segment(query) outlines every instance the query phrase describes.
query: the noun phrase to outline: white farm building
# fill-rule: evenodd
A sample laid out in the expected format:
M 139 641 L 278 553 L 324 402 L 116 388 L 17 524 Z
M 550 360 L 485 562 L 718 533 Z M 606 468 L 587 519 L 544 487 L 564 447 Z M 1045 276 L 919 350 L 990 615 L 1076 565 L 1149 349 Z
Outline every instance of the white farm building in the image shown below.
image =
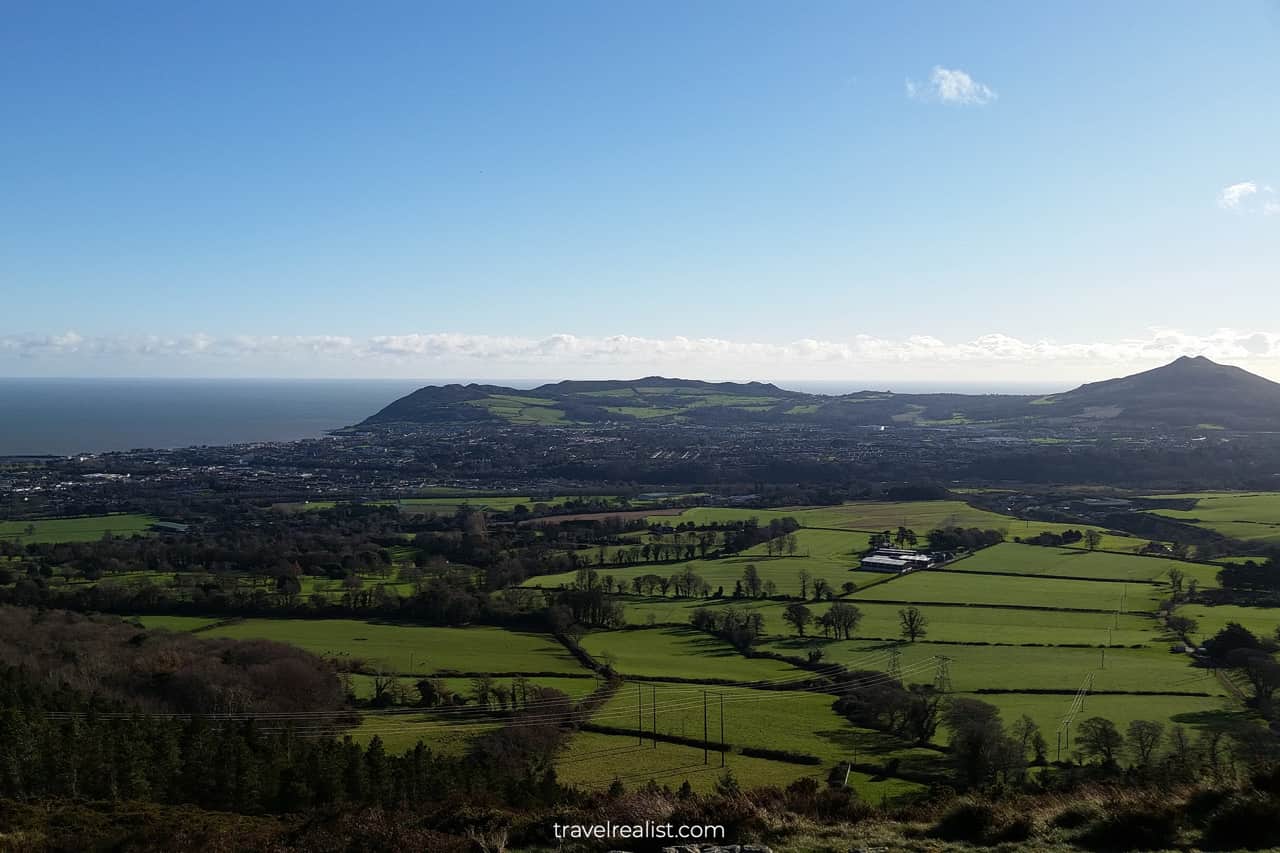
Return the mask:
M 871 571 L 897 573 L 903 573 L 918 569 L 928 568 L 934 561 L 931 555 L 913 550 L 892 548 L 881 548 L 861 558 L 859 569 Z

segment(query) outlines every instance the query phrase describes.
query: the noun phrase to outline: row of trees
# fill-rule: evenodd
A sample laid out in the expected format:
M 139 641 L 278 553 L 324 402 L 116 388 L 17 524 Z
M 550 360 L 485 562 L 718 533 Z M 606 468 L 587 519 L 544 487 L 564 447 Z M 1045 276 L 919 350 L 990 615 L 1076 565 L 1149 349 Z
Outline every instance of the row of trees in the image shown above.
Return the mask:
M 804 637 L 808 628 L 815 624 L 825 637 L 837 639 L 850 639 L 862 619 L 862 613 L 856 606 L 843 602 L 836 602 L 824 613 L 815 617 L 809 607 L 800 603 L 792 603 L 785 608 L 782 618 L 795 630 L 798 636 Z
M 690 616 L 690 622 L 696 628 L 713 634 L 727 641 L 740 650 L 749 649 L 763 635 L 765 622 L 762 614 L 758 611 L 731 606 L 715 609 L 704 607 L 696 608 Z

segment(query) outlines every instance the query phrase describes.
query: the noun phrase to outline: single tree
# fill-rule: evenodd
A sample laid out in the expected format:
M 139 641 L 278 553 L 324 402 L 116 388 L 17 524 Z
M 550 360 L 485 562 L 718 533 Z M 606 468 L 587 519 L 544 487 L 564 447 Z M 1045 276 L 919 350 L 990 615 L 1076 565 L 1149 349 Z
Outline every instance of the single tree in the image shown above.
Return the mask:
M 909 606 L 898 611 L 902 636 L 912 642 L 926 635 L 928 620 L 916 606 Z
M 1097 757 L 1104 765 L 1113 766 L 1117 756 L 1124 744 L 1124 738 L 1112 721 L 1101 717 L 1091 717 L 1081 722 L 1078 731 L 1077 742 L 1081 750 L 1086 756 Z
M 808 607 L 800 603 L 791 603 L 784 609 L 783 620 L 794 627 L 799 637 L 804 637 L 807 626 L 813 621 L 813 615 Z
M 1155 751 L 1163 739 L 1164 727 L 1160 722 L 1141 720 L 1134 720 L 1129 725 L 1127 731 L 1127 738 L 1129 751 L 1133 758 L 1135 767 L 1140 770 L 1148 770 L 1152 765 L 1154 759 Z
M 838 638 L 849 639 L 856 630 L 862 616 L 861 611 L 853 605 L 843 602 L 837 602 L 830 607 L 826 616 L 831 625 L 833 631 Z

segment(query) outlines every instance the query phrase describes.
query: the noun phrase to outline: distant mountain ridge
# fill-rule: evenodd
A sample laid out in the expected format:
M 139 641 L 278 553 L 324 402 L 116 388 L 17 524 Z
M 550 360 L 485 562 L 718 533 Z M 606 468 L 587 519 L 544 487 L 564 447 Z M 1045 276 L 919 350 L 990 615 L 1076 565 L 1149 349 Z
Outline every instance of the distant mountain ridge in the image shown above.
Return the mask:
M 890 425 L 927 427 L 1091 425 L 1099 427 L 1225 429 L 1263 431 L 1280 429 L 1280 385 L 1236 367 L 1221 365 L 1201 356 L 1179 358 L 1169 364 L 1129 376 L 1086 384 L 1062 394 L 1040 396 L 993 394 L 897 394 L 887 391 L 863 391 L 840 396 L 786 390 L 767 382 L 712 382 L 651 376 L 635 380 L 567 380 L 527 390 L 476 384 L 423 387 L 395 401 L 361 424 L 501 423 L 560 426 L 634 422 L 719 424 L 804 423 L 857 426 Z

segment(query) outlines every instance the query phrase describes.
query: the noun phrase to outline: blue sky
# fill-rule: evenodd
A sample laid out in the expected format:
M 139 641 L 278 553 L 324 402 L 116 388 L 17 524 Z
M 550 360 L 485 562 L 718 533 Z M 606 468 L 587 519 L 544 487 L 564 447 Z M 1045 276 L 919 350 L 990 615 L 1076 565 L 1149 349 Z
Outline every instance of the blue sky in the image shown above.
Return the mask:
M 1280 3 L 1229 3 L 456 3 L 10 3 L 0 35 L 0 288 L 0 375 L 554 377 L 671 373 L 716 378 L 1090 379 L 1150 366 L 1182 352 L 1203 353 L 1280 377 Z

